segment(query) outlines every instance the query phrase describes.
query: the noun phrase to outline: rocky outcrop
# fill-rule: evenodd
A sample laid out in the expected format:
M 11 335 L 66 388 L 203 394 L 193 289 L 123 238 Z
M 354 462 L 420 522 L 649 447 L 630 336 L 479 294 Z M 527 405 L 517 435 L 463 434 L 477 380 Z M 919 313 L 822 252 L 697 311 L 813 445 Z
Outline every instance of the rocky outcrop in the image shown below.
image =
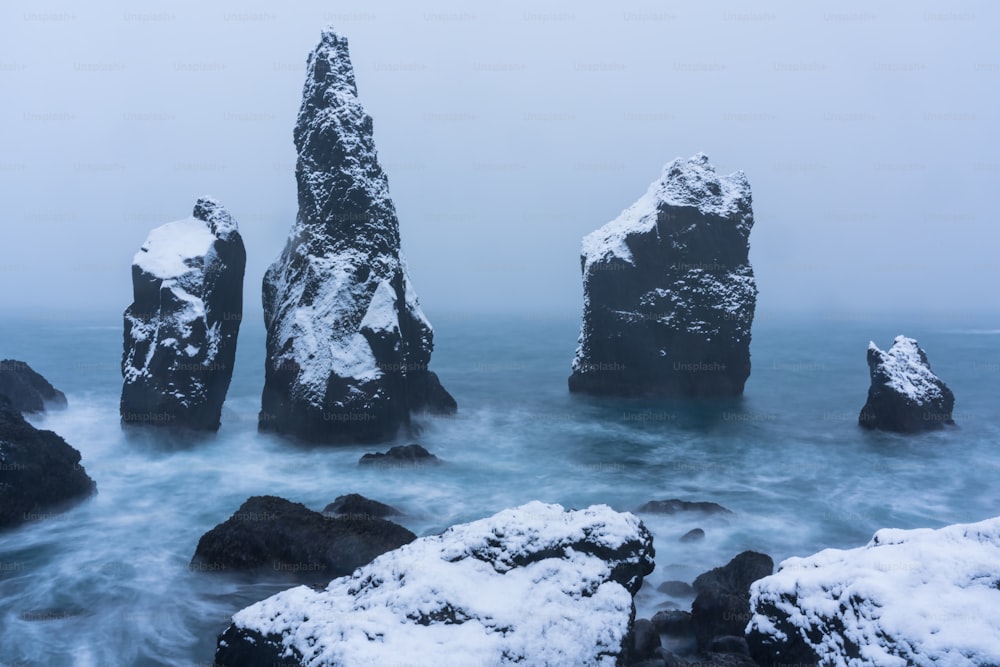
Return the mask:
M 777 573 L 756 582 L 751 589 L 752 618 L 747 630 L 752 652 L 761 665 L 797 664 L 814 665 L 822 658 L 822 665 L 864 667 L 948 665 L 952 667 L 970 667 L 1000 664 L 1000 565 L 1000 517 L 977 523 L 954 525 L 936 530 L 880 529 L 866 546 L 850 550 L 828 549 L 806 558 L 790 558 L 781 563 Z
M 319 442 L 383 441 L 392 438 L 416 411 L 454 412 L 457 405 L 428 367 L 433 347 L 433 329 L 421 309 L 400 252 L 399 225 L 385 175 L 378 161 L 372 134 L 372 121 L 359 102 L 347 40 L 326 28 L 317 47 L 308 58 L 306 83 L 294 133 L 298 159 L 296 171 L 299 211 L 283 254 L 268 270 L 263 280 L 263 300 L 267 337 L 267 353 L 259 428 Z
M 691 619 L 699 650 L 719 652 L 717 646 L 712 644 L 717 638 L 734 636 L 742 637 L 750 617 L 750 587 L 753 582 L 773 573 L 773 561 L 768 555 L 747 551 L 736 556 L 726 565 L 712 570 L 697 577 L 693 583 L 697 596 L 692 606 Z
M 244 571 L 274 578 L 289 578 L 301 581 L 326 582 L 332 578 L 345 575 L 370 562 L 379 555 L 413 541 L 417 537 L 405 528 L 387 520 L 370 516 L 344 515 L 331 518 L 310 510 L 303 505 L 273 496 L 256 496 L 249 498 L 228 520 L 202 535 L 190 565 L 192 570 L 206 572 L 229 572 Z
M 6 398 L 14 409 L 24 413 L 33 413 L 42 412 L 49 408 L 64 408 L 67 404 L 65 395 L 54 387 L 41 375 L 32 369 L 26 362 L 10 359 L 0 360 L 0 397 Z
M 45 519 L 94 493 L 97 487 L 81 464 L 80 452 L 68 444 L 59 436 L 51 431 L 37 429 L 25 420 L 17 408 L 0 396 L 0 529 L 28 522 Z
M 409 467 L 421 465 L 435 465 L 443 462 L 419 444 L 411 444 L 391 447 L 387 452 L 366 453 L 359 460 L 359 465 L 371 465 L 379 467 Z
M 569 382 L 570 391 L 604 395 L 657 395 L 683 397 L 731 397 L 741 395 L 750 371 L 749 349 L 757 289 L 748 257 L 750 231 L 754 223 L 750 187 L 742 172 L 719 177 L 703 153 L 686 160 L 677 159 L 665 166 L 661 176 L 640 199 L 616 219 L 584 238 L 581 261 L 584 284 L 583 324 Z
M 124 313 L 123 386 L 120 407 L 122 423 L 213 430 L 219 429 L 221 411 L 231 379 L 242 312 L 242 293 L 246 254 L 237 224 L 225 208 L 211 198 L 198 199 L 191 217 L 155 228 L 134 258 L 132 269 L 134 301 Z
M 908 433 L 939 429 L 946 425 L 953 424 L 954 393 L 932 372 L 924 351 L 914 339 L 897 335 L 889 351 L 882 351 L 871 341 L 867 353 L 871 382 L 867 400 L 859 416 L 859 424 L 865 428 Z
M 278 662 L 289 665 L 346 665 L 379 664 L 446 665 L 470 663 L 496 665 L 621 665 L 632 643 L 633 597 L 654 565 L 652 536 L 637 518 L 600 505 L 577 511 L 535 502 L 471 523 L 455 526 L 439 535 L 425 537 L 380 557 L 348 577 L 332 581 L 324 591 L 300 587 L 280 593 L 234 614 L 232 625 L 220 637 L 215 662 L 221 665 L 252 665 Z

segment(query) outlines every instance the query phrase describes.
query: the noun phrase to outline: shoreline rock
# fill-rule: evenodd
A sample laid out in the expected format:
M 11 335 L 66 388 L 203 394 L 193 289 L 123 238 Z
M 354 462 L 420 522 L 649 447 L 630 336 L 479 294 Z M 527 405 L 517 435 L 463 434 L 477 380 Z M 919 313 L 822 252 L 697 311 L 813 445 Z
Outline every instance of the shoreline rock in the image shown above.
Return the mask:
M 750 187 L 742 171 L 720 177 L 703 153 L 686 160 L 677 159 L 665 166 L 662 173 L 643 196 L 616 219 L 584 238 L 581 256 L 584 291 L 583 323 L 569 381 L 569 391 L 601 395 L 709 398 L 741 396 L 750 371 L 750 343 L 757 289 L 748 257 L 750 232 L 754 222 Z
M 439 458 L 418 444 L 411 444 L 391 447 L 387 452 L 366 453 L 359 460 L 359 465 L 369 465 L 381 467 L 412 467 L 426 465 L 437 465 L 443 463 Z
M 38 413 L 50 408 L 62 409 L 68 405 L 65 394 L 54 387 L 45 378 L 30 367 L 26 362 L 12 359 L 5 359 L 0 362 L 0 397 L 6 397 L 13 408 L 23 413 Z
M 212 198 L 198 198 L 190 218 L 169 223 L 152 230 L 132 263 L 133 303 L 125 310 L 122 365 L 123 382 L 119 413 L 123 424 L 214 431 L 220 427 L 222 407 L 231 381 L 242 312 L 243 287 L 246 253 L 236 222 L 225 208 Z

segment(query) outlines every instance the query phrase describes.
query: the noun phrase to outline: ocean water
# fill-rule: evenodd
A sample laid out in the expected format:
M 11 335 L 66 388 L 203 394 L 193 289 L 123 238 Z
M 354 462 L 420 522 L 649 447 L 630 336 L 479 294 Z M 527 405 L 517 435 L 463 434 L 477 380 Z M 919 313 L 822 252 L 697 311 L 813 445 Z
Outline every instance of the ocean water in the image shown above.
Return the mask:
M 399 438 L 399 443 L 418 441 L 448 463 L 427 469 L 359 469 L 358 457 L 381 446 L 307 447 L 255 431 L 263 374 L 264 332 L 259 320 L 244 322 L 234 377 L 219 433 L 194 440 L 151 433 L 125 434 L 118 423 L 122 323 L 117 319 L 7 317 L 0 325 L 0 356 L 24 359 L 67 394 L 70 408 L 32 419 L 37 426 L 54 430 L 80 451 L 99 494 L 71 510 L 0 533 L 0 665 L 211 665 L 216 639 L 232 613 L 285 587 L 187 569 L 200 535 L 231 515 L 250 494 L 277 494 L 319 510 L 340 494 L 356 492 L 396 506 L 408 513 L 402 523 L 421 536 L 534 499 L 580 507 L 600 502 L 628 511 L 649 500 L 675 498 L 718 502 L 736 513 L 728 517 L 643 517 L 656 539 L 657 567 L 636 599 L 640 617 L 673 604 L 686 608 L 691 599 L 674 599 L 654 590 L 663 580 L 690 580 L 747 548 L 766 552 L 777 560 L 826 548 L 863 546 L 880 527 L 932 527 L 984 519 L 1000 513 L 998 471 L 1000 464 L 1000 321 L 939 318 L 854 319 L 758 318 L 753 331 L 753 371 L 742 400 L 710 402 L 598 399 L 568 394 L 566 382 L 579 328 L 577 317 L 434 316 L 437 348 L 432 365 L 461 406 L 455 418 L 420 418 L 418 435 Z M 864 353 L 870 338 L 885 349 L 899 332 L 918 338 L 934 369 L 956 393 L 956 427 L 915 437 L 865 432 L 855 422 L 869 385 Z M 696 526 L 707 532 L 701 543 L 681 543 L 677 538 Z

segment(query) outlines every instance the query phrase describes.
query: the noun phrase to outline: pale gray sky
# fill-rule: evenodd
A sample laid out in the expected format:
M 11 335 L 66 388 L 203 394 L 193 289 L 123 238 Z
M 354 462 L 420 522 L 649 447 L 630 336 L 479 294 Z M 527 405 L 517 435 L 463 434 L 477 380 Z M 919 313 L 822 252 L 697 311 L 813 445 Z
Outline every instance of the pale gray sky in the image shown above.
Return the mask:
M 1000 167 L 1000 54 L 995 45 L 1000 6 L 993 2 L 666 2 L 662 1 L 469 3 L 325 2 L 101 2 L 97 8 L 78 2 L 7 0 L 0 9 L 0 195 L 3 203 L 0 312 L 32 308 L 120 313 L 131 301 L 130 261 L 151 227 L 187 216 L 199 195 L 216 195 L 238 219 L 247 247 L 247 312 L 258 318 L 261 276 L 281 250 L 296 210 L 292 133 L 308 53 L 328 22 L 349 38 L 361 99 L 374 119 L 376 141 L 396 205 L 412 277 L 427 314 L 509 310 L 578 316 L 581 306 L 579 240 L 634 201 L 672 158 L 705 151 L 721 172 L 743 169 L 752 185 L 756 223 L 751 240 L 761 311 L 851 312 L 857 310 L 996 310 Z

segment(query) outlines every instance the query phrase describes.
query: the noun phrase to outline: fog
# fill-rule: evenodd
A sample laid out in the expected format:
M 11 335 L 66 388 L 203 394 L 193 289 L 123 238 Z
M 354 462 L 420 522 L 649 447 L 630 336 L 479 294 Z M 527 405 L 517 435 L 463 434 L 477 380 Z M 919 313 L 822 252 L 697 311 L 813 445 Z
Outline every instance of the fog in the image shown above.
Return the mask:
M 247 248 L 246 305 L 250 322 L 259 317 L 261 275 L 282 249 L 296 210 L 292 130 L 300 99 L 306 58 L 327 23 L 349 38 L 361 99 L 374 120 L 376 145 L 395 201 L 411 275 L 429 318 L 493 312 L 578 317 L 581 308 L 580 237 L 612 219 L 644 192 L 666 161 L 704 151 L 723 174 L 743 169 L 752 185 L 756 221 L 750 255 L 760 287 L 759 312 L 839 317 L 864 312 L 907 312 L 929 317 L 996 310 L 1000 60 L 995 44 L 1000 5 L 984 2 L 745 2 L 510 3 L 297 2 L 290 8 L 275 2 L 103 2 L 96 8 L 78 3 L 7 0 L 0 11 L 0 196 L 4 205 L 0 233 L 0 309 L 54 315 L 85 312 L 116 319 L 131 300 L 130 261 L 152 227 L 188 216 L 198 195 L 217 196 L 239 222 Z

